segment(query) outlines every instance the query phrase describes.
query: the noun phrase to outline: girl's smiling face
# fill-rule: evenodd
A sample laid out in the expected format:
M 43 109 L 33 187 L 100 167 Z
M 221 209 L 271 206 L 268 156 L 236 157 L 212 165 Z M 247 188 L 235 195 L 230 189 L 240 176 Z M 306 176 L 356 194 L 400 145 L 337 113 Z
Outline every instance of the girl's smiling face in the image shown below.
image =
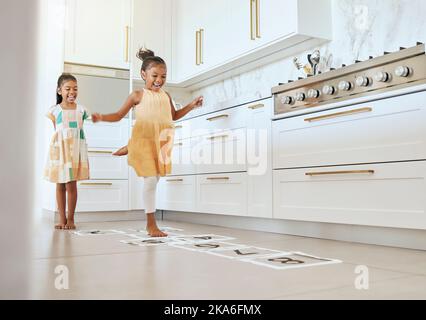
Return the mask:
M 62 96 L 63 102 L 71 104 L 75 103 L 77 97 L 78 89 L 77 82 L 73 81 L 74 80 L 71 80 L 63 82 L 60 88 L 58 88 L 58 94 Z
M 167 69 L 166 65 L 162 64 L 156 64 L 150 68 L 145 71 L 142 70 L 141 74 L 143 79 L 145 80 L 145 87 L 146 89 L 158 92 L 166 82 L 167 74 Z

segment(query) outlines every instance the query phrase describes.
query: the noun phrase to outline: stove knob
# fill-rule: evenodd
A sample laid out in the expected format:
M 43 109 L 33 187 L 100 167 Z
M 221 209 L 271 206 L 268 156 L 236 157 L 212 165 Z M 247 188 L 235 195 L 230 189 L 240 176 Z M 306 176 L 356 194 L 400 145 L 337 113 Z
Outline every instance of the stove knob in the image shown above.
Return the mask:
M 371 82 L 370 78 L 369 78 L 365 76 L 358 76 L 356 79 L 356 85 L 360 87 L 366 87 L 370 85 L 371 83 Z
M 296 101 L 299 101 L 300 102 L 305 100 L 306 98 L 306 97 L 305 93 L 300 92 L 298 93 L 297 93 L 295 97 Z
M 408 77 L 410 75 L 411 71 L 409 67 L 405 66 L 400 66 L 395 69 L 395 75 L 399 77 Z
M 308 98 L 318 98 L 320 95 L 320 91 L 316 89 L 310 89 L 308 92 Z
M 334 95 L 336 91 L 335 87 L 334 86 L 326 85 L 325 85 L 322 90 L 322 93 L 325 95 Z
M 341 81 L 338 86 L 340 90 L 344 91 L 348 91 L 352 89 L 353 86 L 351 82 L 347 81 Z
M 387 72 L 378 72 L 375 76 L 375 80 L 378 82 L 386 82 L 390 81 L 391 77 L 389 73 Z
M 281 98 L 281 99 L 282 104 L 289 105 L 295 104 L 293 103 L 296 101 L 294 101 L 293 97 L 289 96 L 285 96 Z

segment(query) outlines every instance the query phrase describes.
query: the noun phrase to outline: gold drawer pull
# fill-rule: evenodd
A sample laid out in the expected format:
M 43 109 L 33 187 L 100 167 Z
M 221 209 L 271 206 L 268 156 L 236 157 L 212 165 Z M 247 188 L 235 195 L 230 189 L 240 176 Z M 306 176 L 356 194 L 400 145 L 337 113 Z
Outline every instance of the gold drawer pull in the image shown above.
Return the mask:
M 183 146 L 183 143 L 177 143 L 175 144 L 173 145 L 175 146 Z
M 263 108 L 266 106 L 263 104 L 258 104 L 254 105 L 248 106 L 248 108 L 253 110 L 261 108 Z
M 185 180 L 181 179 L 169 179 L 165 181 L 169 182 L 182 182 Z
M 312 118 L 308 118 L 303 121 L 308 122 L 313 122 L 325 120 L 334 118 L 346 116 L 355 114 L 371 112 L 374 110 L 371 108 L 361 108 L 359 109 L 358 109 L 342 112 L 330 114 Z
M 211 178 L 207 178 L 207 180 L 230 180 L 230 178 L 228 177 L 209 177 Z
M 221 135 L 217 136 L 212 136 L 207 138 L 207 139 L 212 140 L 218 139 L 221 138 L 226 138 L 230 136 L 228 135 Z
M 208 121 L 212 121 L 217 120 L 223 118 L 227 118 L 230 116 L 226 114 L 222 114 L 224 115 L 221 115 L 205 119 Z
M 181 129 L 184 127 L 182 125 L 179 125 L 175 126 L 175 129 Z
M 82 183 L 79 185 L 84 186 L 111 186 L 114 184 L 110 183 Z
M 90 150 L 87 152 L 91 153 L 100 154 L 111 154 L 114 152 L 110 151 Z
M 373 170 L 357 170 L 353 171 L 347 171 L 321 172 L 310 172 L 304 174 L 307 176 L 314 176 L 333 175 L 354 174 L 373 174 L 376 172 Z

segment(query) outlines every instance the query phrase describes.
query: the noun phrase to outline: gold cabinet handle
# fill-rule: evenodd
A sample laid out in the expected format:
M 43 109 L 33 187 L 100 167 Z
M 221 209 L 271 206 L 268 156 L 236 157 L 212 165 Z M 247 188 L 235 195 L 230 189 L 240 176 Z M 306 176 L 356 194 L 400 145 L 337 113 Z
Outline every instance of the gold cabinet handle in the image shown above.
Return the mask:
M 253 110 L 261 108 L 263 108 L 266 106 L 263 104 L 257 104 L 253 105 L 247 107 L 252 110 Z
M 181 129 L 184 127 L 181 125 L 177 125 L 173 128 L 177 129 Z
M 211 181 L 220 180 L 230 180 L 230 178 L 228 177 L 209 177 L 211 178 L 207 178 L 207 180 L 213 180 Z
M 200 56 L 200 64 L 204 64 L 203 58 L 204 54 L 203 55 L 204 39 L 204 29 L 201 28 L 200 31 L 200 50 L 199 48 Z
M 230 136 L 228 135 L 219 135 L 217 136 L 211 136 L 206 138 L 209 140 L 213 140 L 222 138 L 226 138 Z
M 205 119 L 208 121 L 213 121 L 224 118 L 228 118 L 230 116 L 226 114 L 222 114 L 224 115 L 221 115 Z
M 130 28 L 131 27 L 127 26 L 125 28 L 125 62 L 129 62 L 129 34 Z
M 374 110 L 371 108 L 362 108 L 358 109 L 342 112 L 325 115 L 317 117 L 309 118 L 303 120 L 306 122 L 314 122 L 321 121 L 334 118 L 346 116 L 355 114 L 372 112 Z
M 110 183 L 82 183 L 79 185 L 84 186 L 111 186 L 114 184 Z
M 94 150 L 89 150 L 88 153 L 103 154 L 110 154 L 114 153 L 112 151 L 108 151 Z
M 169 179 L 165 181 L 169 182 L 182 182 L 185 180 L 181 179 Z
M 199 46 L 200 38 L 200 32 L 198 29 L 196 32 L 196 65 L 200 65 L 200 52 L 199 54 L 200 48 L 200 44 Z
M 308 172 L 304 174 L 307 176 L 315 176 L 334 175 L 353 174 L 373 174 L 376 172 L 373 170 L 357 170 L 353 171 L 342 171 L 318 172 Z
M 261 38 L 260 29 L 260 0 L 255 0 L 256 4 L 256 36 L 257 38 Z
M 256 39 L 255 37 L 253 25 L 253 12 L 254 14 L 253 5 L 254 4 L 256 0 L 249 0 L 250 10 L 250 36 L 251 40 L 255 40 Z
M 174 146 L 183 146 L 183 143 L 181 142 L 179 143 L 175 143 Z

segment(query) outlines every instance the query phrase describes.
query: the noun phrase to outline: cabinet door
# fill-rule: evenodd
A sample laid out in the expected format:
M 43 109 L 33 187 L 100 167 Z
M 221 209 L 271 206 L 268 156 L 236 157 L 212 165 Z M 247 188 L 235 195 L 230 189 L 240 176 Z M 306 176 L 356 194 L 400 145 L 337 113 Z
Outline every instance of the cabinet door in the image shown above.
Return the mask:
M 271 140 L 271 131 L 272 99 L 269 99 L 246 105 L 246 110 L 248 114 L 247 119 L 247 163 L 248 185 L 248 215 L 255 217 L 272 218 L 272 163 Z
M 231 174 L 211 175 L 203 175 L 197 176 L 197 199 L 196 206 L 197 212 L 216 214 L 243 216 L 247 216 L 247 177 L 246 173 L 229 173 Z
M 255 19 L 257 18 L 258 23 L 257 25 L 256 46 L 261 46 L 277 40 L 291 35 L 297 31 L 298 7 L 298 1 L 294 0 L 257 0 L 258 5 L 255 14 Z
M 133 17 L 132 28 L 132 43 L 130 55 L 130 59 L 132 62 L 132 75 L 133 79 L 141 79 L 140 73 L 142 61 L 136 58 L 136 54 L 141 47 L 145 47 L 154 51 L 156 55 L 161 57 L 166 61 L 168 69 L 168 81 L 172 81 L 171 41 L 171 17 L 167 0 L 133 0 L 133 9 L 132 13 Z
M 274 170 L 274 218 L 302 221 L 308 221 L 345 224 L 417 229 L 426 229 L 426 203 L 425 199 L 426 187 L 426 161 L 406 162 L 336 167 L 325 167 L 310 169 Z
M 174 32 L 173 41 L 175 44 L 173 54 L 174 57 L 172 62 L 176 69 L 177 80 L 182 80 L 200 72 L 202 65 L 196 65 L 196 57 L 198 52 L 197 47 L 196 32 L 202 28 L 201 14 L 204 12 L 202 1 L 194 0 L 179 0 L 177 1 L 173 1 L 173 23 L 172 21 Z
M 129 119 L 124 119 L 119 122 L 107 123 L 109 122 L 95 123 L 97 124 L 89 123 L 85 124 L 84 129 L 86 138 L 89 148 L 118 148 L 127 145 L 129 137 Z
M 130 23 L 131 0 L 66 0 L 67 16 L 67 21 L 65 37 L 65 61 L 73 63 L 94 65 L 118 68 L 129 69 Z
M 90 172 L 90 178 L 98 180 L 101 179 L 106 179 L 110 180 L 114 179 L 121 180 L 128 180 L 128 170 L 127 157 L 118 157 L 112 155 L 113 151 L 111 150 L 90 148 L 88 151 L 89 158 Z
M 78 183 L 78 199 L 76 212 L 114 211 L 121 211 L 128 210 L 129 206 L 128 191 L 128 180 L 91 180 Z
M 157 208 L 161 210 L 182 211 L 191 212 L 195 212 L 196 190 L 196 176 L 177 176 L 175 177 L 165 177 L 161 178 L 158 185 L 157 204 Z

